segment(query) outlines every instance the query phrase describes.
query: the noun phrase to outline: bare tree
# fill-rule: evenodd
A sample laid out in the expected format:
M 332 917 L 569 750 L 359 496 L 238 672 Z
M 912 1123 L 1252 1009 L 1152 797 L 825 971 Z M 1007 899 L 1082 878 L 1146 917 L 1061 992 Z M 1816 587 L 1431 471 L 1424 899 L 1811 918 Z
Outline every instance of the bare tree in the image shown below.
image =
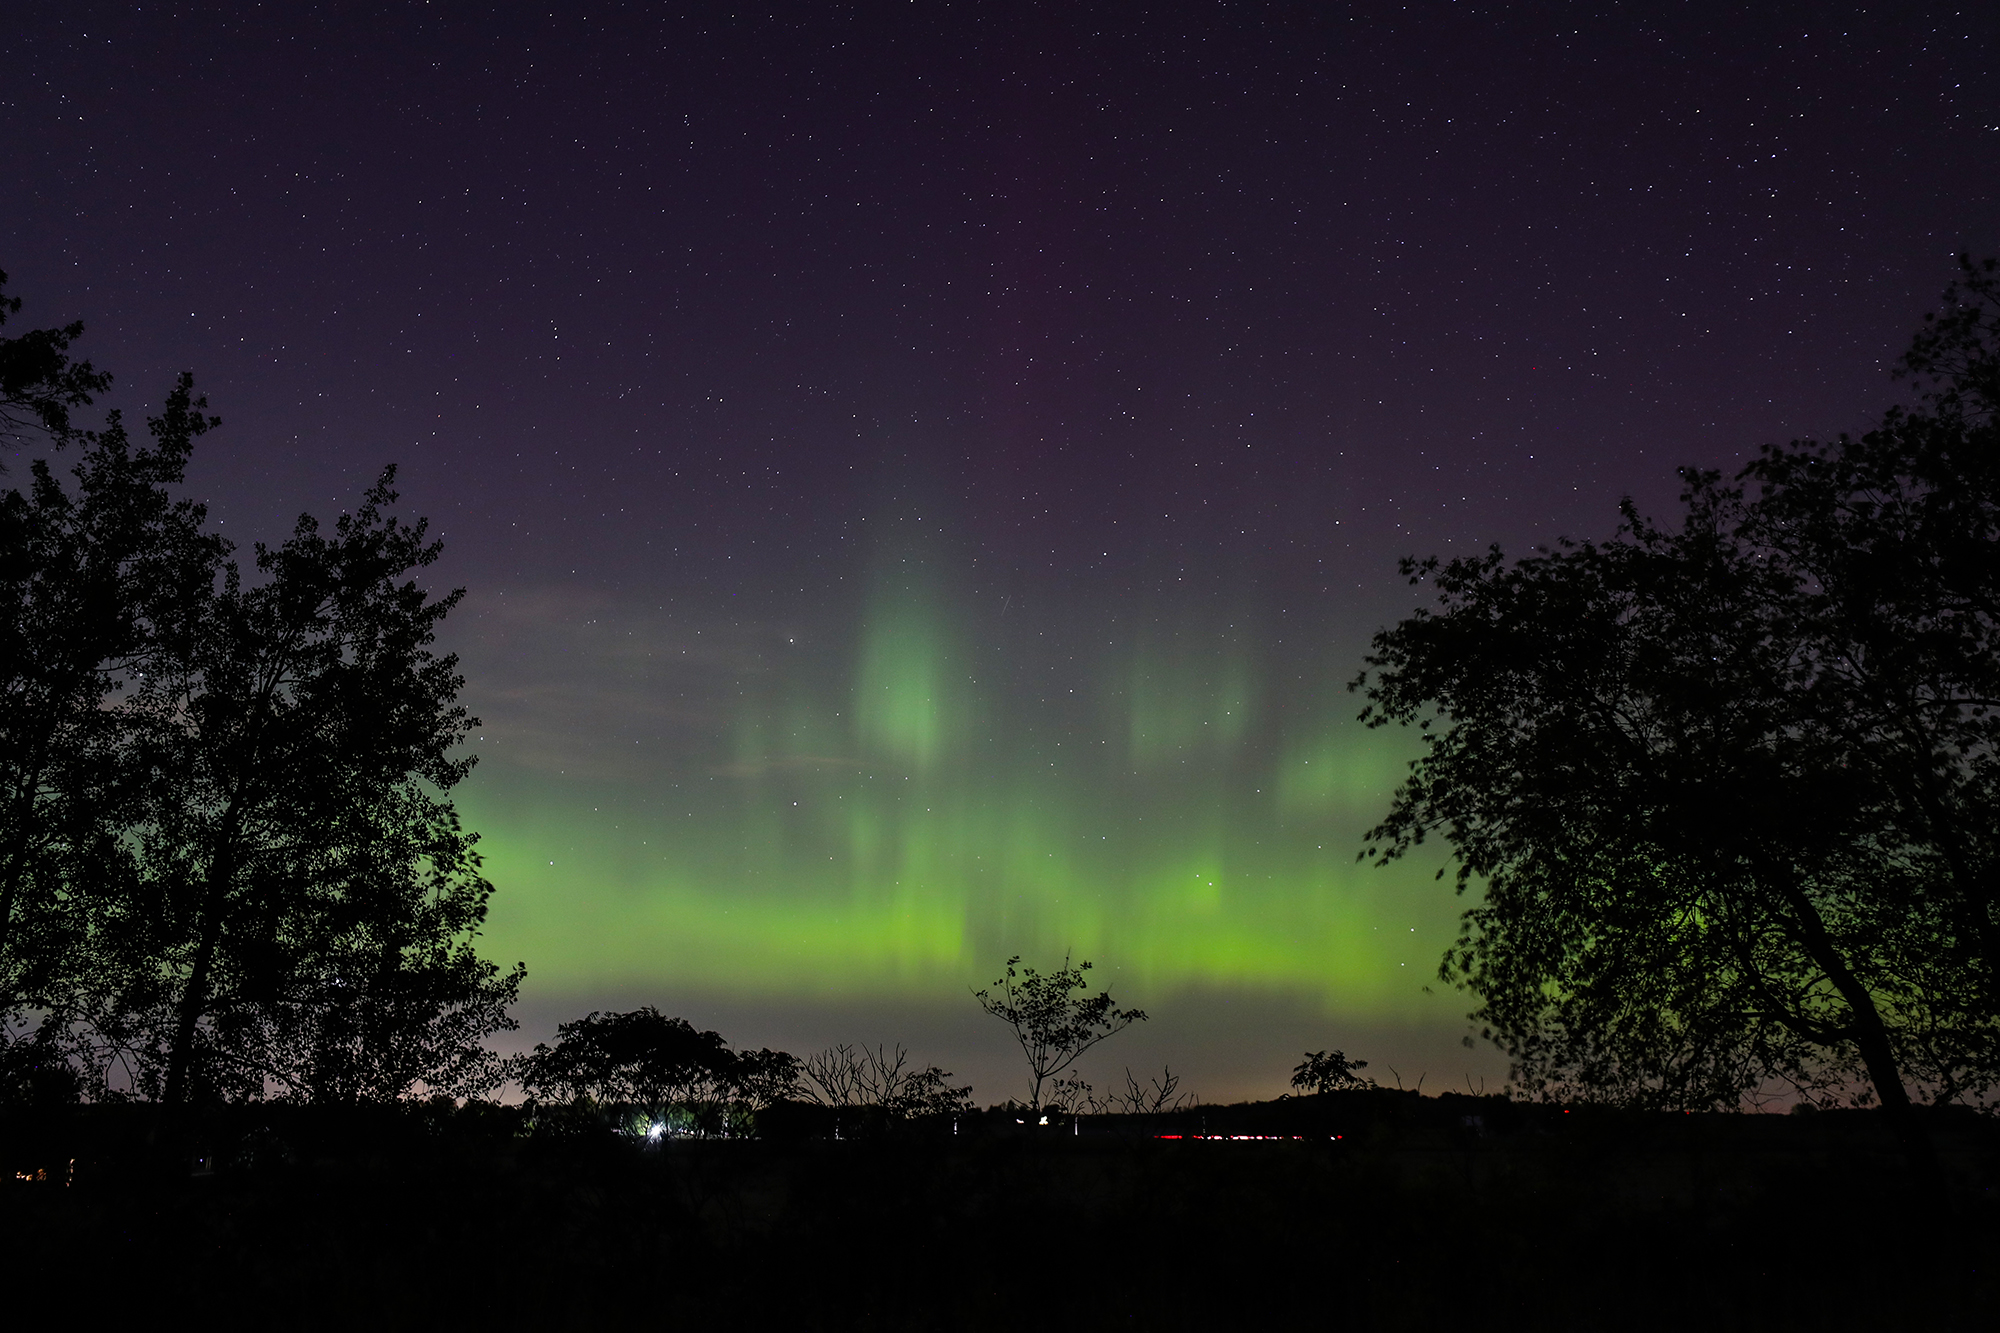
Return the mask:
M 1123 1091 L 1111 1094 L 1103 1101 L 1103 1108 L 1108 1111 L 1130 1114 L 1154 1114 L 1179 1109 L 1193 1102 L 1193 1094 L 1178 1092 L 1182 1079 L 1167 1066 L 1160 1077 L 1150 1080 L 1143 1086 L 1128 1067 L 1125 1071 L 1125 1087 Z
M 911 1067 L 908 1051 L 899 1044 L 892 1049 L 879 1045 L 873 1049 L 840 1043 L 803 1060 L 798 1068 L 803 1078 L 802 1089 L 822 1104 L 832 1107 L 879 1107 L 895 1119 L 947 1113 L 969 1107 L 970 1086 L 950 1087 L 951 1073 L 936 1066 Z
M 829 1106 L 841 1107 L 865 1104 L 866 1052 L 844 1042 L 802 1059 L 800 1070 L 804 1080 L 802 1087 L 815 1100 Z

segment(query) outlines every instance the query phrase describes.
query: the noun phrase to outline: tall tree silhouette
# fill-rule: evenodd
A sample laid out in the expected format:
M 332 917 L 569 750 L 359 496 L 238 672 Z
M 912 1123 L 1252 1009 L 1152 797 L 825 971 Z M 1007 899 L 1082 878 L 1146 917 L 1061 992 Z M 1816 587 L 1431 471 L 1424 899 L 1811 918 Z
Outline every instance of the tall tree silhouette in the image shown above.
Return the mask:
M 390 468 L 329 536 L 307 515 L 282 547 L 256 546 L 254 584 L 233 564 L 200 615 L 181 628 L 170 670 L 148 678 L 136 696 L 150 723 L 143 750 L 150 783 L 138 837 L 141 865 L 130 908 L 117 924 L 127 968 L 115 1007 L 127 1017 L 123 1043 L 145 1090 L 170 1104 L 220 1096 L 257 1096 L 267 1085 L 317 1099 L 396 1095 L 419 1083 L 455 1092 L 497 1079 L 497 1065 L 476 1039 L 504 1026 L 522 969 L 503 974 L 472 951 L 491 888 L 446 796 L 474 762 L 451 753 L 476 723 L 457 702 L 456 658 L 431 652 L 436 626 L 463 594 L 431 597 L 412 576 L 440 554 L 423 521 L 406 525 L 386 512 L 396 498 Z
M 1760 491 L 1754 502 L 1712 485 L 1718 508 L 1760 560 L 1794 572 L 1799 584 L 1797 614 L 1816 651 L 1810 682 L 1819 714 L 1841 721 L 1850 740 L 1842 761 L 1867 770 L 1887 845 L 1921 858 L 1925 904 L 1942 915 L 1939 939 L 1978 992 L 1968 1003 L 1988 1015 L 2000 1014 L 2000 823 L 1994 816 L 1996 744 L 2000 737 L 2000 418 L 2000 262 L 1960 260 L 1962 272 L 1896 372 L 1924 388 L 1916 409 L 1890 409 L 1880 429 L 1824 447 L 1766 448 L 1744 474 Z
M 2000 458 L 1994 432 L 1995 267 L 1969 265 L 1901 366 L 1929 384 L 1917 408 L 1891 413 L 1866 437 L 1769 447 L 1736 481 L 1688 470 L 1680 525 L 1658 527 L 1632 509 L 1609 542 L 1568 543 L 1509 565 L 1497 549 L 1481 557 L 1404 562 L 1413 583 L 1433 585 L 1441 604 L 1377 635 L 1362 688 L 1370 724 L 1415 723 L 1427 746 L 1371 840 L 1378 859 L 1404 857 L 1436 832 L 1452 844 L 1461 888 L 1484 884 L 1441 971 L 1480 998 L 1479 1018 L 1531 1089 L 1671 1106 L 1728 1106 L 1775 1077 L 1816 1098 L 1861 1086 L 1887 1107 L 1920 1168 L 1930 1156 L 1910 1099 L 1983 1102 L 2000 1086 L 2000 1006 L 1995 1003 L 1995 787 L 1996 615 L 2000 615 Z
M 202 506 L 173 496 L 196 438 L 215 423 L 183 375 L 140 444 L 113 412 L 102 430 L 82 431 L 67 414 L 110 380 L 65 353 L 82 325 L 0 340 L 0 429 L 25 439 L 39 430 L 54 447 L 79 446 L 66 483 L 45 458 L 33 460 L 26 487 L 0 493 L 0 1021 L 11 1038 L 29 1008 L 55 1017 L 43 1035 L 61 1031 L 100 969 L 93 927 L 104 888 L 132 871 L 130 848 L 121 835 L 136 813 L 138 793 L 129 761 L 135 730 L 132 687 L 160 668 L 170 627 L 185 622 L 207 598 L 224 548 L 219 539 L 204 533 Z M 18 299 L 3 299 L 0 320 L 19 310 Z
M 474 723 L 457 703 L 456 659 L 432 652 L 435 629 L 462 594 L 430 597 L 415 577 L 440 554 L 424 527 L 391 517 L 393 468 L 327 534 L 308 516 L 280 548 L 259 547 L 247 576 L 197 504 L 176 496 L 195 440 L 217 423 L 184 374 L 139 443 L 114 411 L 98 431 L 72 419 L 110 379 L 69 354 L 81 324 L 0 340 L 0 436 L 78 451 L 67 478 L 36 457 L 25 486 L 0 493 L 0 1059 L 0 1096 L 60 1060 L 101 1080 L 89 1059 L 122 1061 L 137 1092 L 173 1103 L 274 1093 L 323 1100 L 397 1097 L 416 1088 L 463 1094 L 493 1087 L 503 1068 L 481 1039 L 504 1027 L 523 970 L 502 973 L 472 948 L 492 889 L 448 796 L 473 763 L 455 752 Z M 21 302 L 0 296 L 1 323 Z

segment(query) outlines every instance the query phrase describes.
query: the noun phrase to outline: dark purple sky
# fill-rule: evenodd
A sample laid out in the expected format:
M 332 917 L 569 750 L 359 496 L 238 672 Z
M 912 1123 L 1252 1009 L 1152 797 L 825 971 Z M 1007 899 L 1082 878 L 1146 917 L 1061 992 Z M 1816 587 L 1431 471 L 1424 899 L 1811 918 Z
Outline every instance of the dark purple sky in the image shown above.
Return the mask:
M 1012 783 L 1060 745 L 1102 745 L 1124 680 L 1222 714 L 1239 675 L 1254 719 L 1215 763 L 1249 783 L 1278 770 L 1376 626 L 1408 609 L 1397 556 L 1609 532 L 1621 494 L 1669 507 L 1680 462 L 1729 467 L 1765 440 L 1863 427 L 1897 396 L 1884 374 L 1962 250 L 2000 251 L 2000 20 L 1988 6 L 801 5 L 676 11 L 662 5 L 145 7 L 20 1 L 0 15 L 0 259 L 34 324 L 86 318 L 89 350 L 136 407 L 191 367 L 228 425 L 203 443 L 196 484 L 229 534 L 275 536 L 300 509 L 337 510 L 387 460 L 450 543 L 444 577 L 473 591 L 454 633 L 493 738 L 468 808 L 488 822 L 498 865 L 556 863 L 563 837 L 609 846 L 633 828 L 590 830 L 612 794 L 661 818 L 681 783 L 802 765 L 743 738 L 779 714 L 827 722 L 810 762 L 861 764 L 917 742 L 907 711 L 871 733 L 859 690 L 928 690 L 926 670 L 975 684 Z M 1270 940 L 1222 960 L 1166 945 L 1176 926 L 1137 923 L 1059 895 L 1008 927 L 963 886 L 939 888 L 969 977 L 1015 949 L 1085 937 L 1108 962 L 1133 939 L 1131 983 L 1162 1004 L 1194 987 L 1297 998 L 1319 1020 L 1378 1023 L 1380 1043 L 1425 1045 L 1464 1007 L 1315 992 Z M 618 893 L 675 904 L 763 892 L 719 847 L 755 844 L 741 792 L 689 812 L 721 841 L 668 854 L 672 893 L 637 872 Z M 652 993 L 637 963 L 594 970 L 588 931 L 534 954 L 545 927 L 496 917 L 494 932 L 560 1002 Z M 908 1018 L 962 1003 L 944 944 L 887 948 L 864 992 Z M 1118 820 L 1180 819 L 1221 799 L 1183 788 L 1105 795 Z M 952 741 L 903 756 L 971 810 L 1003 799 L 928 767 Z M 1242 806 L 1228 835 L 1267 846 L 1295 816 Z M 602 865 L 587 884 L 499 883 L 524 903 L 606 891 Z M 673 993 L 691 1011 L 741 995 L 714 981 Z M 1245 898 L 1246 938 L 1297 932 Z M 1358 807 L 1300 837 L 1351 836 L 1369 821 Z M 1217 1087 L 1242 1085 L 1223 1037 L 1210 1037 Z M 965 826 L 950 846 L 970 865 L 989 835 Z M 1450 929 L 1448 900 L 1423 911 L 1420 938 Z M 681 674 L 634 675 L 641 651 Z M 859 862 L 838 892 L 868 898 Z

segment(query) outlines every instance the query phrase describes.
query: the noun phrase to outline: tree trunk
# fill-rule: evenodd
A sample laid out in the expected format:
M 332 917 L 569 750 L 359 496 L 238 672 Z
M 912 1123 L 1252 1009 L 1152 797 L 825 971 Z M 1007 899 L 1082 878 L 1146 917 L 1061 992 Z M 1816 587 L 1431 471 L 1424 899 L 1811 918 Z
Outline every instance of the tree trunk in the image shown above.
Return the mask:
M 40 784 L 42 755 L 38 754 L 13 804 L 16 808 L 10 821 L 5 867 L 0 872 L 0 960 L 8 956 L 20 880 L 24 871 L 31 826 L 33 822 L 35 794 Z M 0 996 L 0 1000 L 13 1001 L 16 996 Z
M 223 905 L 233 874 L 233 848 L 216 858 L 206 877 L 204 897 L 199 918 L 201 932 L 194 963 L 177 1009 L 175 1029 L 169 1052 L 167 1078 L 162 1100 L 169 1108 L 181 1105 L 186 1098 L 196 1030 L 208 1004 L 210 979 L 224 919 Z
M 205 925 L 193 968 L 179 1005 L 174 1035 L 169 1054 L 168 1072 L 162 1101 L 169 1106 L 178 1106 L 185 1100 L 192 1059 L 194 1039 L 199 1020 L 206 1008 L 208 980 L 219 933 L 219 914 L 215 914 L 213 925 Z
M 1827 933 L 1820 914 L 1786 869 L 1779 869 L 1780 893 L 1797 923 L 1801 943 L 1847 1003 L 1854 1019 L 1854 1037 L 1884 1114 L 1901 1147 L 1918 1189 L 1935 1198 L 1944 1195 L 1944 1180 L 1935 1147 L 1906 1091 L 1880 1011 L 1867 987 L 1856 977 Z

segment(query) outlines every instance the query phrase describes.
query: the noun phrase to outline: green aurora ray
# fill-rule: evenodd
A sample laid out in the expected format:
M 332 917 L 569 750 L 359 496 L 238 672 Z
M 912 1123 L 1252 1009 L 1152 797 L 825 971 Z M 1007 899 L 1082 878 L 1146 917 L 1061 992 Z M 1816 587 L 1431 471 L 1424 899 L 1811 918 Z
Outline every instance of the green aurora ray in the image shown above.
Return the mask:
M 1194 616 L 1133 604 L 1064 624 L 1006 613 L 1012 599 L 946 594 L 933 561 L 905 558 L 878 567 L 858 605 L 809 633 L 766 622 L 667 631 L 647 616 L 600 605 L 538 610 L 519 621 L 507 650 L 530 663 L 471 701 L 488 722 L 480 770 L 459 796 L 499 890 L 484 947 L 492 958 L 526 960 L 538 992 L 630 994 L 665 985 L 727 997 L 888 999 L 955 1004 L 1012 953 L 1051 962 L 1068 949 L 1117 970 L 1122 994 L 1147 1001 L 1195 986 L 1285 993 L 1349 1018 L 1438 1020 L 1437 1002 L 1419 999 L 1461 907 L 1427 862 L 1377 871 L 1354 858 L 1415 750 L 1410 736 L 1360 727 L 1346 686 L 1354 655 L 1286 648 L 1280 635 L 1250 632 L 1243 617 Z M 569 687 L 612 699 L 595 721 L 560 702 Z M 468 672 L 504 657 L 492 636 L 468 655 Z

